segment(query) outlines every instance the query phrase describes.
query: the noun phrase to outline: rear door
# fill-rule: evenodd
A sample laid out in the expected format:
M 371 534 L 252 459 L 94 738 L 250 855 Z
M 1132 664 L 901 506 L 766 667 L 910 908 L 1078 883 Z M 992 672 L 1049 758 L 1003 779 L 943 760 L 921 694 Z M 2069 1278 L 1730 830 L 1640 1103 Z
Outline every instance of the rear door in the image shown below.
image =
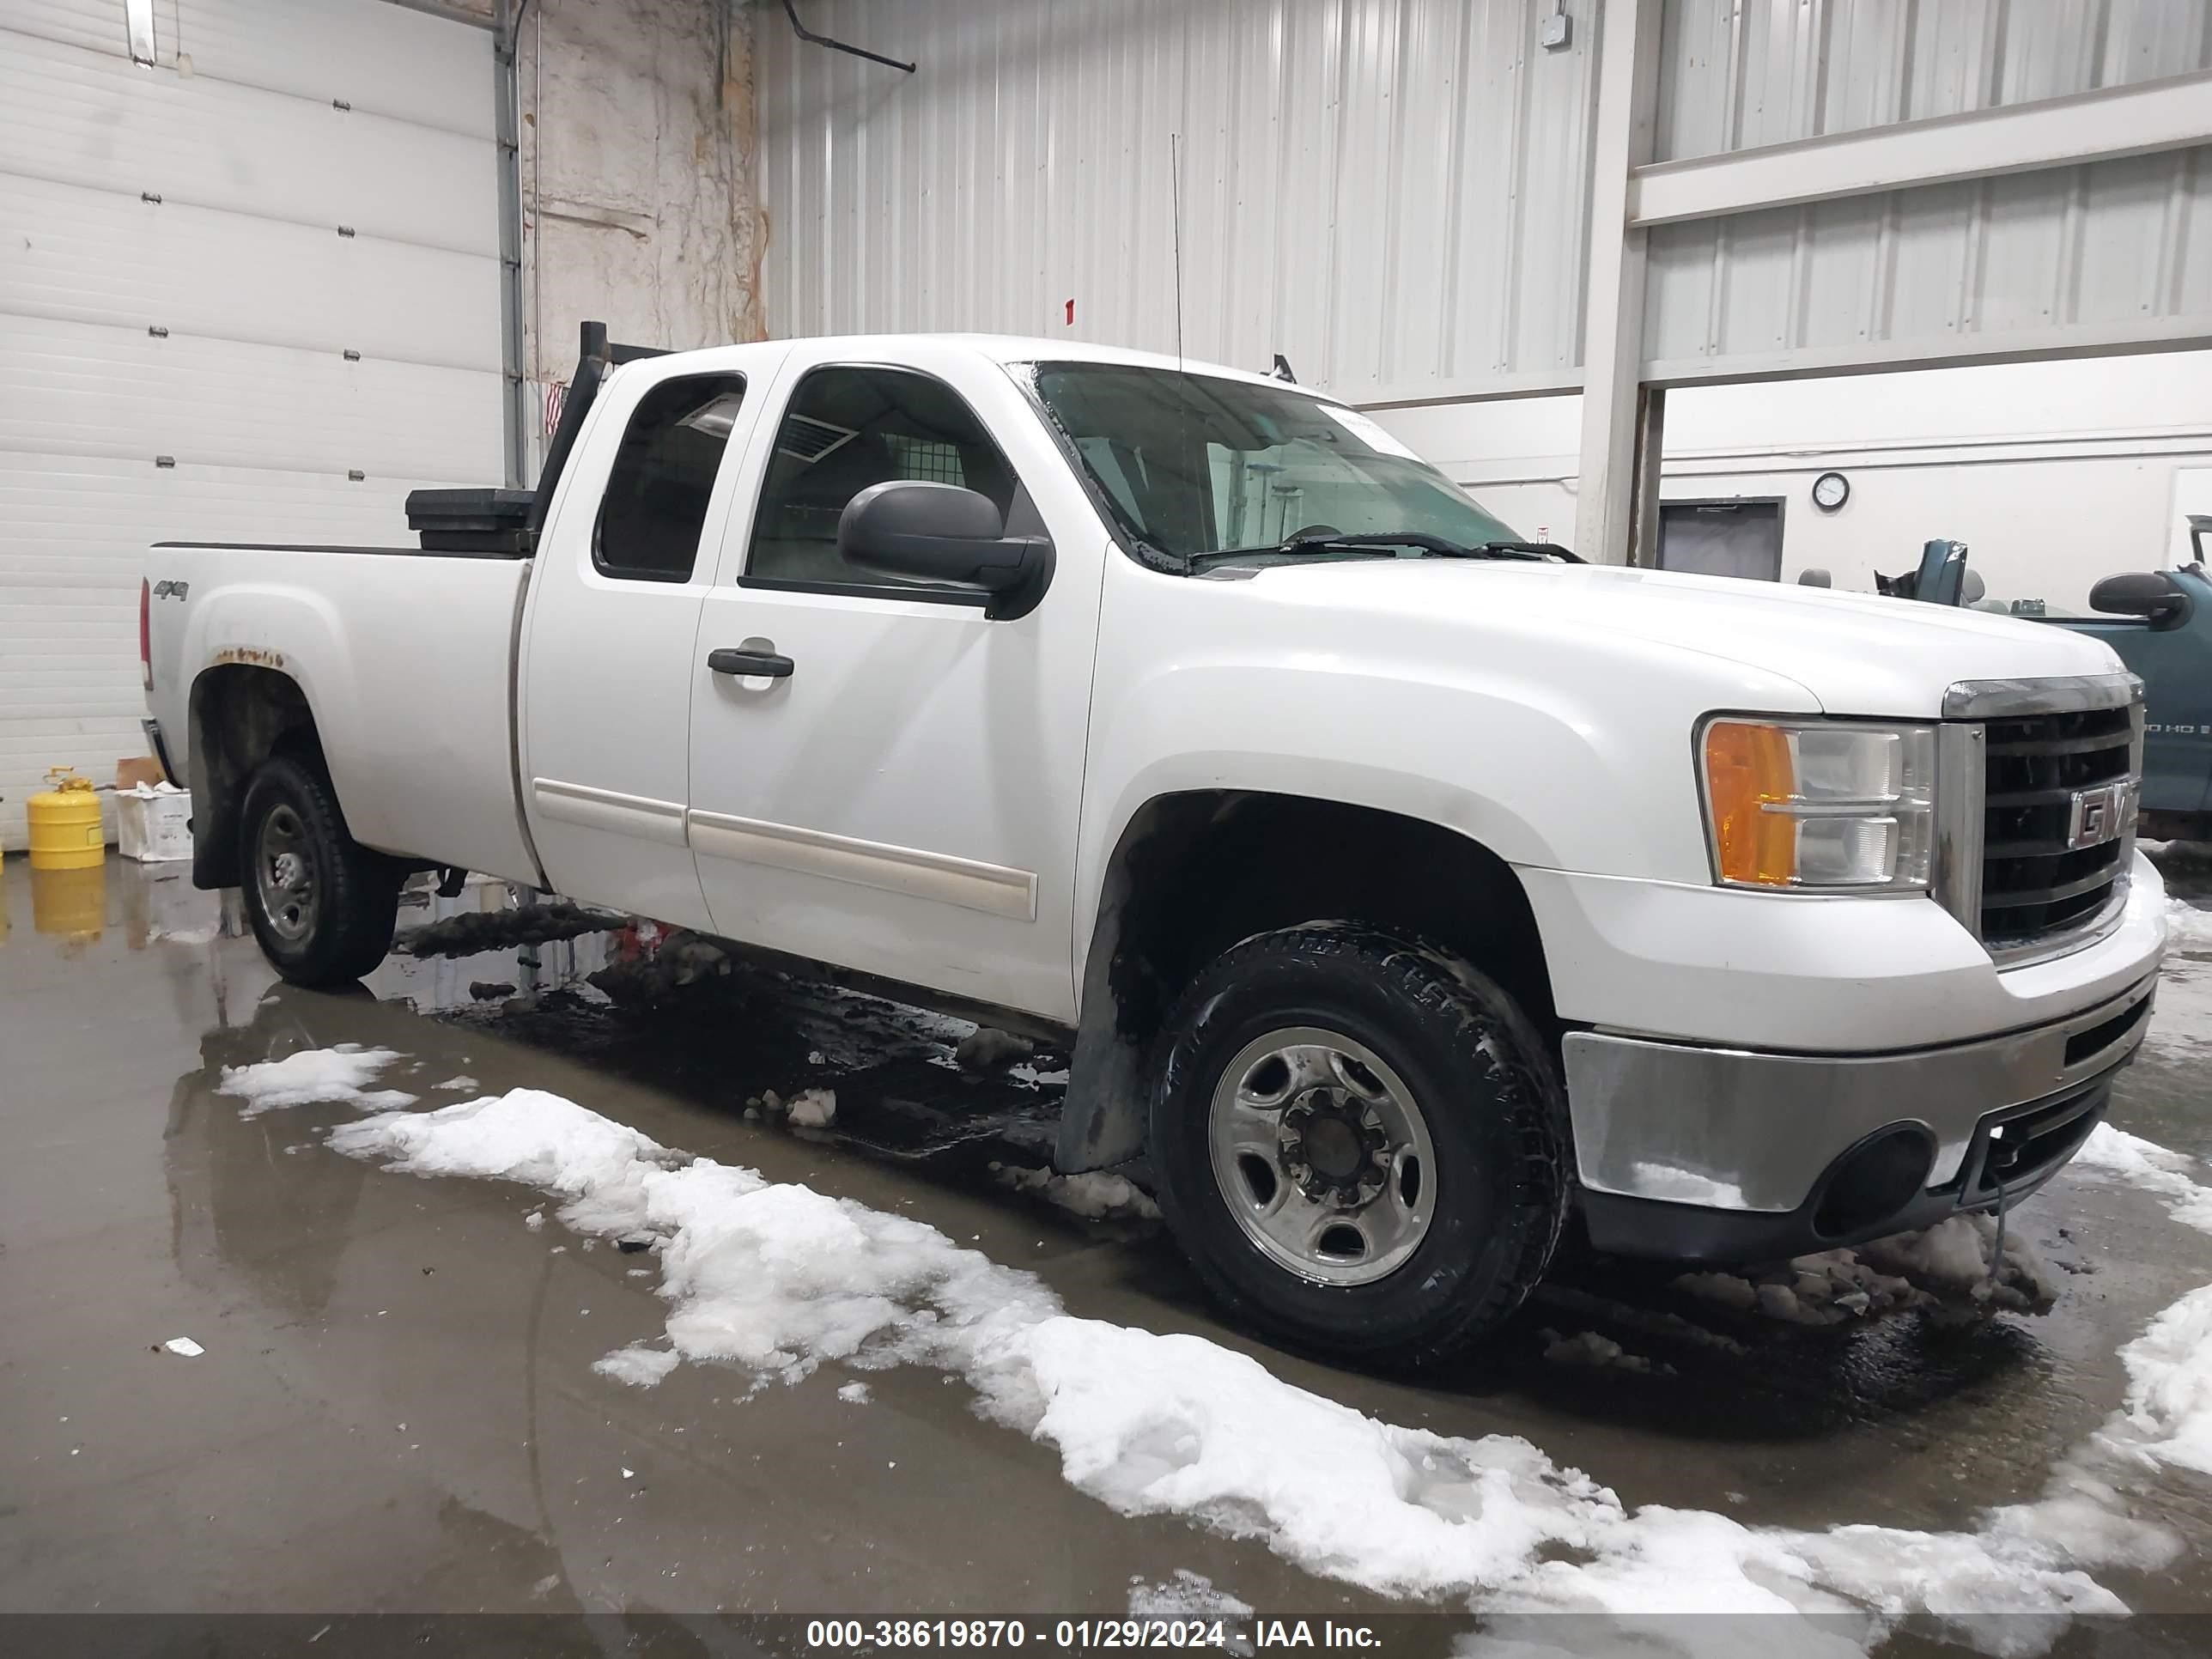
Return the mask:
M 988 1003 L 1071 1018 L 1073 861 L 1105 532 L 1041 421 L 1003 367 L 964 346 L 908 341 L 897 365 L 837 357 L 834 343 L 797 346 L 759 420 L 724 550 L 722 579 L 706 596 L 695 665 L 690 828 L 707 903 L 720 933 Z M 1050 586 L 1037 608 L 1017 620 L 987 620 L 980 605 L 847 565 L 836 551 L 836 524 L 848 501 L 866 486 L 897 477 L 953 483 L 990 496 L 1015 534 L 1048 533 L 1058 559 Z M 704 660 L 718 647 L 788 659 L 781 678 L 713 672 Z
M 684 830 L 691 671 L 702 599 L 711 584 L 735 475 L 726 459 L 741 452 L 751 422 L 754 383 L 771 372 L 782 348 L 763 346 L 686 360 L 690 372 L 672 376 L 648 361 L 617 370 L 562 480 L 538 551 L 519 678 L 524 756 L 520 781 L 541 862 L 557 891 L 690 927 L 710 926 Z

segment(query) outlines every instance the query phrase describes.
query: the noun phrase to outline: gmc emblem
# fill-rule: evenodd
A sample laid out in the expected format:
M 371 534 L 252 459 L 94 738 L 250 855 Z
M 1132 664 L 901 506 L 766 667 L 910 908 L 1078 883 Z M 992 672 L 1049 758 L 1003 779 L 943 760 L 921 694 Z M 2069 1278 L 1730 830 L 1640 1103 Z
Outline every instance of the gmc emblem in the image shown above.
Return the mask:
M 2095 788 L 2074 792 L 2071 798 L 2068 833 L 2068 849 L 2077 850 L 2105 843 L 2121 836 L 2131 818 L 2136 784 L 2130 779 Z

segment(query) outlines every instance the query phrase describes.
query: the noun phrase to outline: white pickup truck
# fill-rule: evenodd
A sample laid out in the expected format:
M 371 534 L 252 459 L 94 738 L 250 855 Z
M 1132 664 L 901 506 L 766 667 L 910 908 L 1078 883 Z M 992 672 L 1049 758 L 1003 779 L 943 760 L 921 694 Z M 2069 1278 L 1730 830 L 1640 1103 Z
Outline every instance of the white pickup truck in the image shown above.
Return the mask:
M 1359 412 L 1279 380 L 1073 343 L 932 336 L 799 340 L 663 355 L 611 347 L 595 325 L 538 491 L 422 492 L 409 504 L 420 549 L 161 544 L 148 556 L 147 678 L 160 753 L 193 792 L 198 884 L 240 887 L 264 949 L 289 979 L 323 986 L 365 974 L 386 951 L 406 872 L 476 869 L 821 965 L 847 981 L 1073 1042 L 1058 1163 L 1071 1172 L 1146 1157 L 1172 1229 L 1212 1290 L 1244 1316 L 1297 1342 L 1369 1356 L 1435 1357 L 1473 1341 L 1520 1304 L 1575 1211 L 1601 1249 L 1696 1261 L 1767 1261 L 2018 1200 L 2081 1146 L 2142 1036 L 2166 935 L 2160 879 L 2133 845 L 2142 721 L 2136 685 L 2101 642 L 1983 613 L 1587 563 L 1523 541 Z

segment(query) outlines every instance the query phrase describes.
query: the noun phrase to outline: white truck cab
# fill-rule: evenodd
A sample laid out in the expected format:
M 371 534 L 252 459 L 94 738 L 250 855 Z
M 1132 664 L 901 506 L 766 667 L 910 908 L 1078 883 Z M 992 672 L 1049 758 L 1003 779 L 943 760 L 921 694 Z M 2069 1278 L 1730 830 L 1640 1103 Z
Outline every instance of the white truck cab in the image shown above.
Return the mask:
M 660 355 L 612 348 L 587 324 L 583 361 L 538 490 L 418 493 L 419 549 L 158 544 L 147 560 L 149 696 L 165 763 L 195 791 L 196 879 L 240 889 L 264 947 L 288 977 L 321 985 L 365 973 L 389 947 L 398 885 L 410 868 L 476 869 L 708 933 L 913 1000 L 1073 1039 L 1058 1163 L 1070 1171 L 1146 1158 L 1169 1222 L 1212 1291 L 1257 1323 L 1320 1348 L 1423 1358 L 1476 1340 L 1526 1296 L 1573 1210 L 1601 1249 L 1713 1261 L 1767 1261 L 2018 1200 L 2079 1148 L 2142 1035 L 2165 937 L 2160 881 L 2133 845 L 2142 722 L 2137 686 L 2104 643 L 1981 613 L 1588 563 L 1514 533 L 1359 412 L 1277 380 L 1070 343 L 939 336 L 800 340 Z

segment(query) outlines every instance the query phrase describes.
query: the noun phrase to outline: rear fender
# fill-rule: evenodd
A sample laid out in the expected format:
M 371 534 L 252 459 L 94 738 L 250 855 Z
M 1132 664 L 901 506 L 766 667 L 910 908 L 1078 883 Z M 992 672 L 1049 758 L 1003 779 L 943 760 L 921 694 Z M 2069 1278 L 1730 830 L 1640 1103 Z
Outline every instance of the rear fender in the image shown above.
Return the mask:
M 187 702 L 186 774 L 194 798 L 194 883 L 202 889 L 233 886 L 237 881 L 237 814 L 246 780 L 261 761 L 286 745 L 309 747 L 329 775 L 349 825 L 353 819 L 341 757 L 349 751 L 347 726 L 362 706 L 336 605 L 312 591 L 282 584 L 247 581 L 223 586 L 198 600 L 188 618 L 179 659 L 193 665 Z

